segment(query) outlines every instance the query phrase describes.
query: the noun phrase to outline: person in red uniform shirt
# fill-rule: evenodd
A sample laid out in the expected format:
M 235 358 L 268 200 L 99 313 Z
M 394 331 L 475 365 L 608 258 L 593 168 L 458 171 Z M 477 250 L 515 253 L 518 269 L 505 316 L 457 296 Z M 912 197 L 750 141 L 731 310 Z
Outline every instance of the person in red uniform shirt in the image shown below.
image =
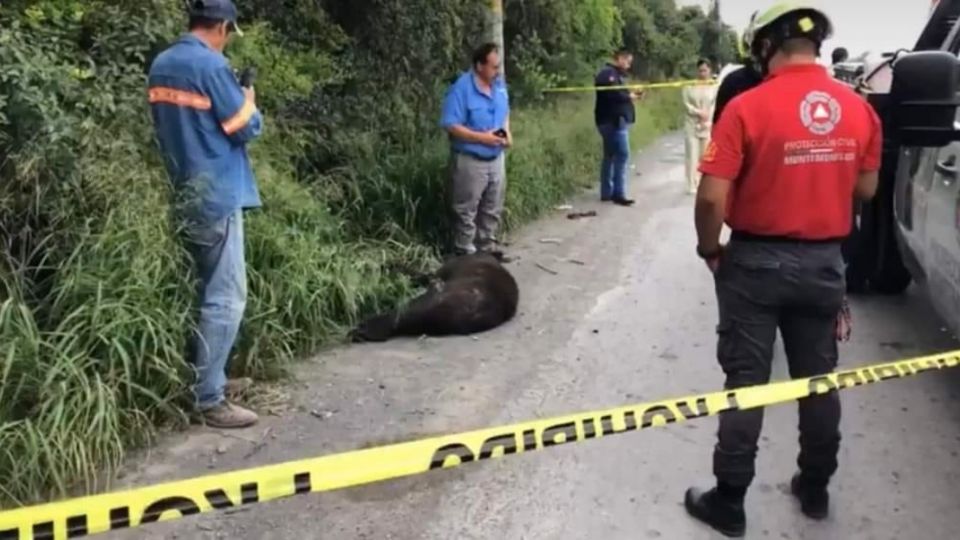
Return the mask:
M 876 190 L 881 159 L 881 124 L 873 109 L 850 89 L 831 78 L 825 67 L 817 63 L 821 44 L 833 32 L 827 15 L 804 4 L 782 3 L 759 17 L 752 52 L 769 75 L 763 84 L 736 97 L 723 114 L 699 168 L 703 175 L 696 201 L 697 252 L 714 275 L 719 311 L 717 358 L 726 376 L 727 390 L 769 383 L 776 331 L 781 332 L 792 378 L 827 374 L 836 368 L 838 357 L 835 324 L 846 291 L 841 242 L 850 232 L 854 197 L 871 199 Z M 755 473 L 755 460 L 763 416 L 762 408 L 748 411 L 732 410 L 721 415 L 712 464 L 718 485 L 706 492 L 690 487 L 684 502 L 690 514 L 728 536 L 745 535 L 744 497 Z M 800 450 L 792 488 L 806 516 L 819 520 L 828 514 L 828 483 L 838 467 L 840 400 L 835 392 L 799 401 Z M 719 242 L 724 220 L 732 232 L 728 247 Z

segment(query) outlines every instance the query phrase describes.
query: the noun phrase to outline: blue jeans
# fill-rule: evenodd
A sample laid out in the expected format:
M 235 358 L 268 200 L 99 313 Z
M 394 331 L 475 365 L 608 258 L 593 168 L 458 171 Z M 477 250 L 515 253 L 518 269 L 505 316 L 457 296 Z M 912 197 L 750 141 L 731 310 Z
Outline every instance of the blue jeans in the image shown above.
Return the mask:
M 227 363 L 239 330 L 246 304 L 247 290 L 244 251 L 243 211 L 237 210 L 222 220 L 206 224 L 189 224 L 185 232 L 185 242 L 191 254 L 197 271 L 199 304 L 199 334 L 192 345 L 192 362 L 196 371 L 196 382 L 194 387 L 195 405 L 199 411 L 211 409 L 223 403 Z
M 621 122 L 621 125 L 603 124 L 597 126 L 603 141 L 603 157 L 600 178 L 602 200 L 610 200 L 614 198 L 625 198 L 625 173 L 630 154 L 629 145 L 629 126 Z

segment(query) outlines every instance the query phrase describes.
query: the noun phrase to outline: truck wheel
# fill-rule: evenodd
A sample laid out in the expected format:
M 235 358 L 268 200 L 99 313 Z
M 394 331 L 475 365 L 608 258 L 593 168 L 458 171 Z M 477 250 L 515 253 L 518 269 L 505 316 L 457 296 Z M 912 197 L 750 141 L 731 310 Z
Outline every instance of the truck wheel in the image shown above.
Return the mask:
M 905 269 L 885 268 L 882 272 L 875 276 L 871 281 L 872 288 L 878 292 L 885 295 L 898 295 L 903 293 L 910 285 L 912 278 Z

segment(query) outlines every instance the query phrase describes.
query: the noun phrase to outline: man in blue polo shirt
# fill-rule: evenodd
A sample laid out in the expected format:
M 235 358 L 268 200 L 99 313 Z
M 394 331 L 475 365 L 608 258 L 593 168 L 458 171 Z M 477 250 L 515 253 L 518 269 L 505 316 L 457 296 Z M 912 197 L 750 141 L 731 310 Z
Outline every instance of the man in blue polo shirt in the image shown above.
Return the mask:
M 240 31 L 236 26 L 237 9 L 231 0 L 193 0 L 190 4 L 189 31 L 155 59 L 149 73 L 149 99 L 156 134 L 176 196 L 175 212 L 183 228 L 183 238 L 193 257 L 198 272 L 200 305 L 199 334 L 192 350 L 192 361 L 196 369 L 197 380 L 194 389 L 197 410 L 205 424 L 220 428 L 241 428 L 257 423 L 257 414 L 225 401 L 226 365 L 243 317 L 247 292 L 244 254 L 243 209 L 260 207 L 261 203 L 245 145 L 261 133 L 262 118 L 256 106 L 253 88 L 242 88 L 222 52 L 231 33 Z
M 506 86 L 500 75 L 501 62 L 497 45 L 489 43 L 481 46 L 473 53 L 473 68 L 462 74 L 449 88 L 442 109 L 441 127 L 447 131 L 450 137 L 452 154 L 452 205 L 455 218 L 454 251 L 458 255 L 474 253 L 478 250 L 490 252 L 502 257 L 502 253 L 496 249 L 497 241 L 496 236 L 500 223 L 506 188 L 505 160 L 504 149 L 513 145 L 509 122 L 509 98 Z

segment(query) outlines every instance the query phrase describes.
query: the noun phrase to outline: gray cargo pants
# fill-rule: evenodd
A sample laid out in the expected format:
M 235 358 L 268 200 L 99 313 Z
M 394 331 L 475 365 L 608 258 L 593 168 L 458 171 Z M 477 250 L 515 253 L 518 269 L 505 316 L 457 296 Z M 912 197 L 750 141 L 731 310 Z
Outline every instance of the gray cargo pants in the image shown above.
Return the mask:
M 732 389 L 769 383 L 776 332 L 780 328 L 792 379 L 828 374 L 836 368 L 838 356 L 835 326 L 845 292 L 844 266 L 839 243 L 804 243 L 785 241 L 738 241 L 735 237 L 728 247 L 715 277 L 719 314 L 717 357 L 726 375 L 726 389 Z M 808 481 L 825 485 L 836 471 L 840 439 L 839 425 L 841 412 L 839 396 L 835 392 L 799 401 L 800 450 L 797 464 Z M 719 421 L 718 441 L 714 450 L 714 473 L 719 482 L 742 487 L 749 486 L 755 474 L 755 460 L 764 414 L 762 409 L 722 412 Z
M 481 250 L 492 250 L 496 244 L 496 235 L 500 226 L 506 188 L 505 159 L 503 154 L 491 161 L 484 161 L 468 155 L 454 152 L 451 157 L 451 189 L 454 224 L 454 248 L 457 253 L 468 254 Z

